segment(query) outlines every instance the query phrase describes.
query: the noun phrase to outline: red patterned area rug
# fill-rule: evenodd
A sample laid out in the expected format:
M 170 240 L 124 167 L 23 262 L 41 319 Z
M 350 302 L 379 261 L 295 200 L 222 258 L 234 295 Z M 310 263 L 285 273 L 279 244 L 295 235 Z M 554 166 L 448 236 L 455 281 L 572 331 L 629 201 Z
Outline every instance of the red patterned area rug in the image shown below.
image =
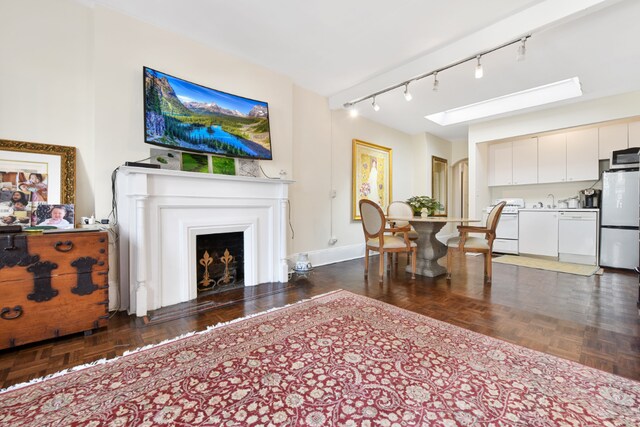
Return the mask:
M 632 381 L 472 332 L 368 298 L 340 291 L 129 354 L 120 358 L 0 393 L 0 425 L 153 426 L 157 425 L 196 426 L 444 426 L 640 426 L 640 383 Z

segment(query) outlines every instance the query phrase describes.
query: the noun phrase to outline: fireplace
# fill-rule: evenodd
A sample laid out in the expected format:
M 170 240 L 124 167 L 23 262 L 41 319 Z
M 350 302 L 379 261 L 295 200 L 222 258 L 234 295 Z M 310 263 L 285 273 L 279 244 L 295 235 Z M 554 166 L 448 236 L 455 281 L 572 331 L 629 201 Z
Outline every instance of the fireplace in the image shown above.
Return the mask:
M 242 245 L 243 286 L 254 286 L 263 282 L 287 282 L 287 198 L 290 181 L 129 167 L 119 168 L 116 184 L 117 188 L 120 276 L 120 308 L 140 316 L 146 316 L 148 311 L 195 299 L 198 294 L 198 265 L 202 257 L 197 248 L 198 236 L 233 234 L 241 235 Z M 225 257 L 223 252 L 217 258 Z
M 217 293 L 239 288 L 244 286 L 244 238 L 242 232 L 233 232 L 231 233 L 203 234 L 196 237 L 196 275 L 196 283 L 198 295 Z

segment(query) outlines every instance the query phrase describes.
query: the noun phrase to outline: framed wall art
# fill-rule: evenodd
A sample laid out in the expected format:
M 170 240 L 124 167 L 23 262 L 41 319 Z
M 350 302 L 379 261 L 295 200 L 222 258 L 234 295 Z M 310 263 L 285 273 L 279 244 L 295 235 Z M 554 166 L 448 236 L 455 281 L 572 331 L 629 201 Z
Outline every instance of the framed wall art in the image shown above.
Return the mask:
M 352 195 L 352 216 L 353 220 L 361 220 L 358 204 L 360 199 L 366 199 L 371 200 L 378 204 L 385 213 L 392 197 L 392 149 L 355 139 L 352 142 L 352 160 L 353 164 Z
M 33 202 L 45 202 L 51 204 L 75 204 L 76 148 L 64 146 L 7 140 L 0 140 L 0 191 L 23 191 L 31 193 Z

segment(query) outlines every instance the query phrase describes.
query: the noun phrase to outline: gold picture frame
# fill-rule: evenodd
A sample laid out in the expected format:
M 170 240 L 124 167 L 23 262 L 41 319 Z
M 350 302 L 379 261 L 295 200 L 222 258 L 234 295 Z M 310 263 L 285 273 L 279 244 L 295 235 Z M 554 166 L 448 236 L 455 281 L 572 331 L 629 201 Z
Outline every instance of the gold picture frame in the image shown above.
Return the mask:
M 385 212 L 392 198 L 392 149 L 390 148 L 355 139 L 352 139 L 352 171 L 353 175 L 352 182 L 352 216 L 353 220 L 361 220 L 358 203 L 360 199 L 366 199 L 371 200 L 378 204 Z
M 0 164 L 7 165 L 14 165 L 19 169 L 21 164 L 43 164 L 47 169 L 49 193 L 47 203 L 54 204 L 75 204 L 76 164 L 76 148 L 74 147 L 18 141 L 0 139 Z
M 432 197 L 435 201 L 439 202 L 443 209 L 436 209 L 433 216 L 439 216 L 446 217 L 448 213 L 448 163 L 447 159 L 441 158 L 436 156 L 432 156 Z

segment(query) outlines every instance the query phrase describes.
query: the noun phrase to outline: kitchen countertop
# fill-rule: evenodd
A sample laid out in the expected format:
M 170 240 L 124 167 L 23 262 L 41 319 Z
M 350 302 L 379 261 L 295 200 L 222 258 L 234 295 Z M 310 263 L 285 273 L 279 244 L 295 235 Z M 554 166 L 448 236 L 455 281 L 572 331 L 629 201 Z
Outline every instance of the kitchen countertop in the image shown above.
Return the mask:
M 538 212 L 536 211 L 545 212 L 599 212 L 601 209 L 593 208 L 573 208 L 575 209 L 567 208 L 520 208 L 519 212 L 525 211 L 530 212 Z

